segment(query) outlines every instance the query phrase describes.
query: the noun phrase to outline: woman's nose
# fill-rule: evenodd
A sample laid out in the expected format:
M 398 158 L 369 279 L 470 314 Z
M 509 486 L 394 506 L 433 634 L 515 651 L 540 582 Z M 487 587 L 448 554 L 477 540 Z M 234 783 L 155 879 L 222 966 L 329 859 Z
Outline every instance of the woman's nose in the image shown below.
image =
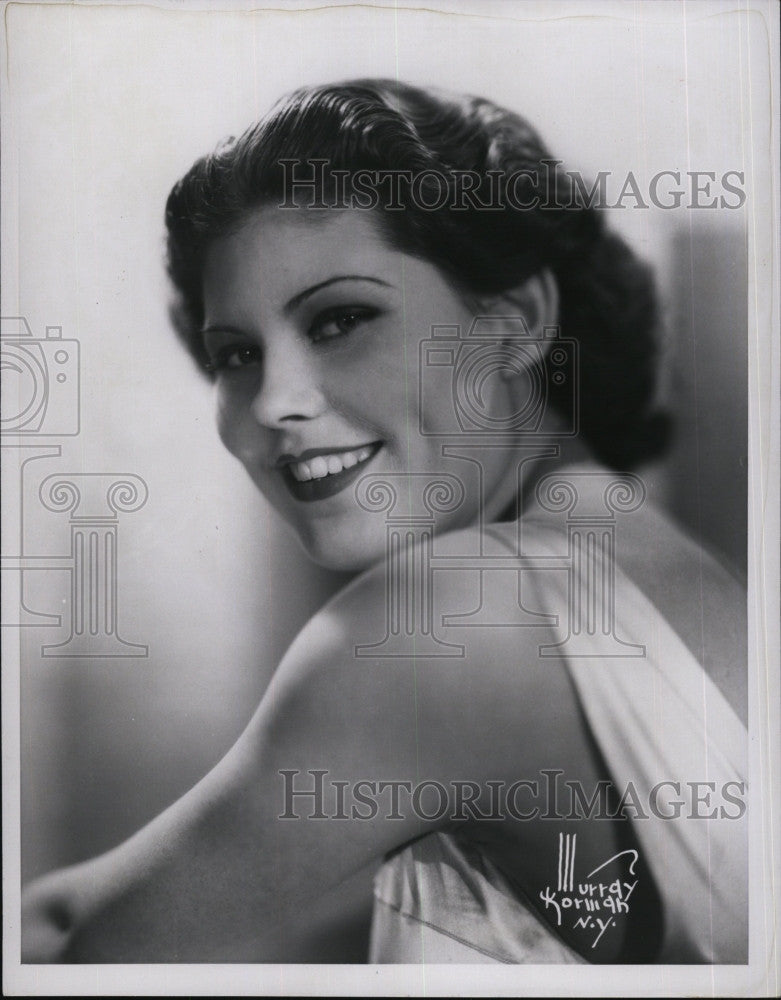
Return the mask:
M 320 388 L 317 368 L 305 347 L 298 345 L 292 346 L 288 344 L 267 351 L 264 358 L 260 383 L 251 404 L 253 415 L 261 425 L 272 428 L 283 426 L 288 422 L 312 419 L 324 412 L 325 398 Z

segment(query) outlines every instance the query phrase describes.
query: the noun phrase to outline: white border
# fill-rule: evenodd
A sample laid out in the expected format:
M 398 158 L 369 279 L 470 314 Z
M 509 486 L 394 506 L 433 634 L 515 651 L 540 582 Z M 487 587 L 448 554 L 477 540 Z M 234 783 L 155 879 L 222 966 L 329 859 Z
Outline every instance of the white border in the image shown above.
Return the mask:
M 778 724 L 779 686 L 779 360 L 779 65 L 779 9 L 773 0 L 746 0 L 729 8 L 759 13 L 766 21 L 772 71 L 769 86 L 772 115 L 771 160 L 756 162 L 757 172 L 767 176 L 770 186 L 764 197 L 757 196 L 749 230 L 750 292 L 749 298 L 750 454 L 749 515 L 750 562 L 749 583 L 750 688 L 751 778 L 751 950 L 749 967 L 668 966 L 567 968 L 558 966 L 494 967 L 383 967 L 242 965 L 29 967 L 18 963 L 19 845 L 19 688 L 15 637 L 4 636 L 3 707 L 3 785 L 4 991 L 6 995 L 274 995 L 278 994 L 359 995 L 577 995 L 587 996 L 674 995 L 775 996 L 781 991 L 777 933 L 781 912 L 779 885 L 779 767 L 781 743 Z M 14 189 L 14 124 L 12 115 L 3 115 L 3 185 Z M 12 253 L 17 227 L 12 200 L 4 200 L 3 248 Z M 463 13 L 463 4 L 429 0 L 420 6 Z M 158 3 L 173 9 L 214 7 L 206 2 Z M 559 16 L 583 12 L 584 4 L 561 3 Z M 324 2 L 277 3 L 276 8 L 325 6 Z M 487 3 L 480 8 L 502 16 L 508 4 Z M 2 96 L 7 101 L 6 50 L 3 44 Z M 589 3 L 589 14 L 612 8 L 610 3 Z M 763 157 L 763 151 L 754 147 L 753 155 Z M 531 6 L 519 5 L 533 17 Z M 761 191 L 766 177 L 758 177 Z

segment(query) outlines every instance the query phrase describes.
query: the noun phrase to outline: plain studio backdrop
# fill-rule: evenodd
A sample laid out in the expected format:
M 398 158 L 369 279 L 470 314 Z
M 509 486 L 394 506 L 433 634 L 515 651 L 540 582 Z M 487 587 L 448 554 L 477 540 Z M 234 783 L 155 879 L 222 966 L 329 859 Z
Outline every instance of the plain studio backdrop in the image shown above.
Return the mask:
M 763 95 L 769 59 L 763 17 L 719 3 L 582 5 L 472 2 L 444 10 L 368 5 L 262 11 L 197 10 L 196 6 L 14 5 L 6 9 L 8 49 L 3 161 L 3 317 L 25 317 L 37 342 L 51 325 L 79 344 L 80 430 L 68 437 L 51 422 L 38 442 L 61 448 L 28 462 L 21 482 L 18 463 L 35 450 L 4 448 L 8 521 L 5 551 L 40 558 L 46 572 L 24 571 L 24 602 L 34 612 L 61 616 L 62 624 L 12 630 L 21 642 L 22 768 L 22 857 L 24 877 L 106 850 L 183 793 L 221 757 L 244 727 L 287 643 L 337 582 L 311 564 L 217 440 L 210 387 L 200 378 L 169 328 L 163 258 L 163 209 L 170 187 L 195 159 L 260 115 L 283 93 L 300 85 L 364 76 L 383 76 L 482 94 L 527 116 L 566 166 L 592 178 L 608 170 L 614 192 L 631 170 L 643 192 L 658 171 L 741 171 L 749 194 L 758 170 L 745 139 L 752 93 Z M 752 202 L 741 209 L 691 209 L 638 208 L 631 197 L 610 213 L 612 222 L 656 268 L 666 311 L 664 392 L 680 419 L 676 447 L 664 464 L 643 472 L 654 495 L 737 570 L 746 573 L 746 234 Z M 53 474 L 133 474 L 147 484 L 147 503 L 116 518 L 118 627 L 124 641 L 148 646 L 148 656 L 91 658 L 42 655 L 42 647 L 67 640 L 71 621 L 70 570 L 57 560 L 70 552 L 68 515 L 42 506 L 40 484 Z M 69 405 L 51 384 L 52 405 Z M 10 567 L 8 594 L 21 577 Z

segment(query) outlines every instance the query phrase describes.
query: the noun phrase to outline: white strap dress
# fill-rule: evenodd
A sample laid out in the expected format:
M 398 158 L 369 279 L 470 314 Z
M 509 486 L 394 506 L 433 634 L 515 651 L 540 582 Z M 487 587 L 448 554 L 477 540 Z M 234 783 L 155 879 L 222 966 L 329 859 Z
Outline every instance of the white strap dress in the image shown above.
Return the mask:
M 635 836 L 659 891 L 663 910 L 663 936 L 658 963 L 745 963 L 747 959 L 747 816 L 744 808 L 697 804 L 690 782 L 712 782 L 718 791 L 730 782 L 734 794 L 747 787 L 747 732 L 735 711 L 661 614 L 635 584 L 616 567 L 616 591 L 621 593 L 620 638 L 646 646 L 645 657 L 573 657 L 564 659 L 587 722 L 616 787 L 651 788 L 661 782 L 679 782 L 659 811 L 679 818 L 649 817 L 632 823 Z M 377 874 L 369 962 L 434 963 L 575 963 L 585 961 L 549 928 L 489 859 L 458 835 L 436 832 L 417 840 L 388 859 Z M 526 573 L 533 578 L 538 603 L 561 607 L 568 586 L 560 573 Z M 512 526 L 497 525 L 489 529 L 512 549 Z M 534 543 L 545 547 L 545 530 Z M 672 800 L 684 801 L 684 807 L 671 808 Z M 713 813 L 715 818 L 692 818 Z

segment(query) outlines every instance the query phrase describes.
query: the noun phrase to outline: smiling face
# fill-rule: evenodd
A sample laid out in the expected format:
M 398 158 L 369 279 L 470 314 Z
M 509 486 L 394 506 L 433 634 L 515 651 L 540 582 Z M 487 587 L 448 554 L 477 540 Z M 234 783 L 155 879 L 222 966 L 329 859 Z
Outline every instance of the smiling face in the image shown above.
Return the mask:
M 432 264 L 388 247 L 371 215 L 357 210 L 316 214 L 268 207 L 250 214 L 241 228 L 211 245 L 204 270 L 204 343 L 216 373 L 219 435 L 272 505 L 292 526 L 314 560 L 335 569 L 362 570 L 384 555 L 385 528 L 383 515 L 363 510 L 356 501 L 355 484 L 366 473 L 458 473 L 460 467 L 442 454 L 442 438 L 421 435 L 420 426 L 448 429 L 453 423 L 453 388 L 446 377 L 425 385 L 424 399 L 419 398 L 419 349 L 435 324 L 459 325 L 466 331 L 475 316 Z M 486 450 L 483 464 L 486 516 L 496 515 L 513 497 L 515 477 L 510 445 Z M 473 488 L 457 511 L 438 517 L 437 531 L 474 523 L 481 499 Z M 511 407 L 509 381 L 494 379 L 486 390 L 499 413 Z

